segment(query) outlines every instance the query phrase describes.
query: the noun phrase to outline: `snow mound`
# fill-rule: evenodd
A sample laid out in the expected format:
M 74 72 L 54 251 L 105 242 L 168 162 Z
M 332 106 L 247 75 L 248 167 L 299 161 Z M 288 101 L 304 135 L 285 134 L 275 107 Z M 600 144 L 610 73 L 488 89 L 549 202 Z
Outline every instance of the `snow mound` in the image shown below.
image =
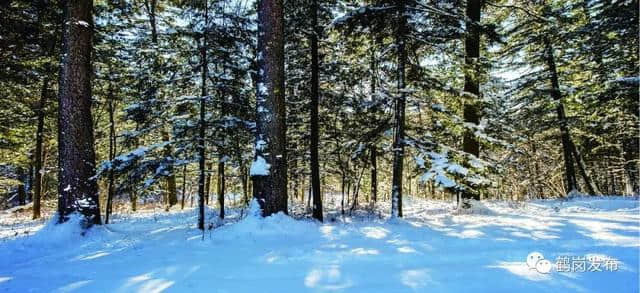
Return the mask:
M 229 226 L 227 231 L 222 235 L 224 237 L 238 238 L 248 235 L 271 236 L 296 235 L 312 229 L 314 224 L 308 221 L 296 220 L 281 212 L 265 217 L 261 217 L 261 210 L 259 204 L 256 199 L 253 199 L 250 204 L 249 209 L 245 218 L 239 222 Z
M 454 214 L 460 214 L 458 215 L 464 214 L 487 215 L 495 215 L 496 213 L 495 211 L 489 208 L 483 203 L 479 201 L 471 199 L 467 200 L 465 198 L 460 204 L 454 211 Z
M 32 236 L 24 238 L 24 246 L 45 247 L 55 248 L 73 244 L 82 241 L 95 234 L 95 227 L 87 230 L 83 229 L 85 219 L 80 213 L 75 213 L 70 215 L 68 220 L 63 223 L 59 223 L 59 219 L 58 215 L 54 216 L 42 229 Z

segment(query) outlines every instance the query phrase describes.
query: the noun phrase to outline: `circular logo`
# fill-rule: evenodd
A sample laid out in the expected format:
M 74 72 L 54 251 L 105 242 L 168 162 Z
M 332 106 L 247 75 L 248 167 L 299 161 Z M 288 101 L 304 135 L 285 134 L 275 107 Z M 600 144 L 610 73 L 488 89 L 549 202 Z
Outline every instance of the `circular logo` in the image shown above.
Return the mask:
M 552 266 L 550 261 L 545 259 L 541 259 L 536 262 L 535 269 L 540 273 L 544 274 L 548 274 L 551 270 L 551 268 Z
M 544 258 L 544 256 L 539 252 L 531 252 L 527 257 L 526 261 L 527 265 L 530 269 L 534 269 L 536 268 L 536 264 L 539 260 L 543 260 Z

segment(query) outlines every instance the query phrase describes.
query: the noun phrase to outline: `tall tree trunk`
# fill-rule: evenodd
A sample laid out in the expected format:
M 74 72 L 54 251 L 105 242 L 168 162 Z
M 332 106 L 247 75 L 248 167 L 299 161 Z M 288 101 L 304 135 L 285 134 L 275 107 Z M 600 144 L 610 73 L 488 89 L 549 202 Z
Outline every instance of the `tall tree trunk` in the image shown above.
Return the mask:
M 205 163 L 206 159 L 205 154 L 206 150 L 205 139 L 206 122 L 205 120 L 207 91 L 208 63 L 206 51 L 208 43 L 207 44 L 208 24 L 208 3 L 206 0 L 204 4 L 205 11 L 204 16 L 205 29 L 202 38 L 201 56 L 202 60 L 201 69 L 201 88 L 200 111 L 198 146 L 199 160 L 198 201 L 198 227 L 200 230 L 204 230 L 205 212 L 204 214 L 205 196 Z
M 464 93 L 469 96 L 465 98 L 463 114 L 465 122 L 478 125 L 480 121 L 480 99 L 479 78 L 478 65 L 480 54 L 480 32 L 478 27 L 481 16 L 481 8 L 482 0 L 467 0 L 466 12 L 467 22 L 466 26 L 468 30 L 465 39 L 465 56 Z M 463 142 L 463 151 L 476 157 L 479 157 L 479 143 L 474 134 L 475 130 L 466 128 L 464 133 Z M 462 192 L 462 198 L 472 198 L 476 200 L 480 200 L 479 193 L 467 189 Z
M 357 208 L 358 203 L 358 199 L 360 187 L 361 180 L 366 169 L 366 164 L 361 170 L 354 188 L 353 200 L 351 208 L 351 212 Z
M 243 196 L 243 204 L 244 206 L 248 205 L 249 201 L 248 190 L 248 181 L 247 183 L 248 178 L 247 174 L 247 170 L 246 166 L 244 162 L 240 162 L 240 170 L 241 176 L 240 174 L 242 188 Z
M 220 157 L 222 158 L 219 158 L 218 167 L 218 178 L 217 199 L 220 211 L 219 213 L 219 217 L 224 220 L 225 212 L 224 208 L 225 184 L 225 165 L 224 160 L 223 162 L 224 157 Z
M 395 121 L 394 129 L 393 152 L 392 193 L 391 218 L 402 217 L 402 189 L 404 149 L 405 105 L 406 101 L 405 82 L 405 69 L 406 57 L 405 44 L 406 24 L 407 20 L 405 14 L 405 4 L 404 0 L 399 0 L 398 17 L 398 25 L 396 34 L 397 62 L 397 82 L 398 96 L 395 101 L 395 107 L 394 111 Z
M 26 201 L 28 202 L 32 202 L 33 200 L 33 194 L 32 194 L 34 175 L 34 166 L 33 162 L 34 162 L 33 154 L 29 154 L 28 158 L 29 162 L 26 181 L 26 187 L 25 185 L 26 191 Z
M 44 132 L 44 125 L 46 113 L 45 108 L 47 103 L 50 98 L 49 86 L 51 79 L 50 75 L 53 73 L 48 63 L 45 67 L 42 89 L 37 111 L 37 121 L 36 140 L 35 153 L 33 157 L 33 164 L 34 172 L 30 172 L 30 186 L 33 190 L 33 219 L 41 218 L 41 201 L 44 193 L 43 188 L 44 163 L 43 154 Z M 56 47 L 58 46 L 58 41 L 59 32 L 56 27 L 54 39 L 44 36 L 40 36 L 42 39 L 42 46 L 46 51 L 43 53 L 50 57 L 54 56 Z M 48 8 L 48 4 L 44 1 L 37 1 L 38 10 L 37 21 L 42 23 L 44 14 L 45 14 Z
M 36 142 L 34 158 L 34 165 L 35 171 L 33 185 L 33 189 L 34 193 L 33 198 L 33 219 L 37 219 L 41 217 L 41 205 L 44 168 L 43 163 L 43 147 L 44 135 L 45 109 L 48 93 L 49 78 L 44 78 L 37 114 L 37 119 Z
M 344 215 L 345 196 L 346 175 L 345 171 L 342 171 L 341 184 L 341 214 Z
M 25 205 L 26 203 L 26 193 L 25 180 L 26 176 L 24 168 L 18 166 L 16 174 L 18 178 L 19 183 L 17 191 L 18 205 Z
M 224 145 L 219 145 L 218 149 L 217 184 L 217 198 L 219 210 L 219 215 L 220 219 L 224 219 L 225 213 L 225 170 L 226 150 Z M 227 102 L 225 92 L 222 90 L 218 90 L 220 113 L 220 117 L 223 118 L 227 113 Z M 226 75 L 226 67 L 223 63 L 223 67 L 222 69 L 223 75 Z M 223 19 L 223 24 L 225 20 L 227 19 Z
M 562 96 L 560 91 L 559 80 L 554 58 L 552 45 L 549 38 L 545 36 L 544 40 L 546 59 L 548 69 L 550 73 L 551 95 L 554 100 L 557 104 L 556 110 L 559 121 L 565 168 L 565 175 L 567 187 L 567 191 L 570 192 L 578 189 L 577 181 L 574 168 L 571 150 L 571 139 L 566 119 L 564 108 L 562 101 Z
M 614 172 L 612 171 L 612 167 L 610 166 L 608 161 L 605 161 L 607 165 L 606 166 L 608 176 L 610 180 L 608 181 L 610 181 L 609 185 L 611 188 L 609 192 L 609 195 L 613 195 L 617 194 L 616 185 L 616 180 Z
M 311 197 L 312 189 L 311 191 L 312 185 L 311 187 L 311 182 L 309 182 L 308 189 L 307 194 L 308 192 L 307 201 L 307 210 L 310 210 L 311 206 L 311 202 L 312 196 Z M 309 179 L 310 180 L 311 180 L 310 176 Z
M 109 120 L 109 161 L 113 161 L 115 157 L 116 151 L 116 141 L 115 122 L 114 111 L 115 113 L 114 98 L 112 93 L 111 82 L 110 80 L 109 89 L 109 100 L 108 104 Z M 113 198 L 115 194 L 115 171 L 111 167 L 108 174 L 108 190 L 106 206 L 105 219 L 105 224 L 109 223 L 110 214 L 112 213 L 112 208 Z
M 167 205 L 168 203 L 167 211 L 171 207 L 177 204 L 177 188 L 175 176 L 173 169 L 172 163 L 166 167 L 169 174 L 167 177 Z M 164 154 L 165 158 L 171 158 L 173 154 L 172 148 L 168 144 L 164 149 Z M 170 141 L 170 136 L 168 131 L 162 130 L 163 141 L 168 142 Z
M 211 162 L 207 163 L 206 164 L 206 172 L 205 191 L 205 204 L 208 205 L 209 205 L 210 192 L 212 168 L 213 167 Z
M 59 222 L 67 221 L 71 213 L 80 212 L 85 218 L 85 225 L 101 224 L 97 185 L 93 177 L 95 173 L 95 159 L 92 116 L 91 111 L 91 85 L 92 71 L 91 58 L 93 21 L 92 17 L 93 1 L 68 0 L 64 2 L 64 22 L 62 62 L 59 77 L 59 121 L 58 125 L 59 163 L 59 193 L 58 204 Z
M 284 21 L 282 0 L 258 0 L 258 72 L 256 113 L 257 112 L 255 157 L 251 170 L 254 197 L 257 198 L 262 210 L 262 215 L 267 216 L 281 211 L 287 213 L 287 180 L 286 149 L 286 115 L 284 89 Z
M 183 210 L 185 206 L 186 188 L 186 171 L 187 167 L 186 163 L 183 167 L 182 182 L 181 202 L 181 210 Z
M 538 188 L 538 194 L 535 198 L 543 198 L 544 195 L 543 184 L 541 180 L 540 173 L 540 169 L 538 161 L 537 157 L 536 159 L 537 150 L 536 146 L 536 142 L 530 142 L 532 150 L 533 156 L 531 159 L 533 161 L 534 173 L 536 184 Z
M 130 193 L 131 211 L 135 212 L 136 210 L 137 212 L 137 202 L 138 198 L 137 197 L 137 193 L 135 190 L 131 190 Z
M 377 149 L 374 141 L 370 147 L 371 159 L 371 199 L 374 204 L 377 200 Z M 375 53 L 375 47 L 372 40 L 371 56 L 370 65 L 371 85 L 371 89 L 372 101 L 375 101 L 377 77 L 377 65 Z
M 289 169 L 291 180 L 291 188 L 293 191 L 293 198 L 297 200 L 299 199 L 299 192 L 298 188 L 299 180 L 299 171 L 297 168 L 297 161 L 296 159 L 292 159 L 289 164 L 291 164 Z
M 312 21 L 311 44 L 311 89 L 310 140 L 310 151 L 312 187 L 313 199 L 313 217 L 322 223 L 323 220 L 323 212 L 320 182 L 318 150 L 319 140 L 318 110 L 319 104 L 319 74 L 318 37 L 319 33 L 317 21 L 318 0 L 312 0 L 311 15 Z
M 596 188 L 593 183 L 587 172 L 586 168 L 581 156 L 577 150 L 577 149 L 573 141 L 570 141 L 570 145 L 572 154 L 575 159 L 576 163 L 577 163 L 578 169 L 586 185 L 588 190 L 591 195 L 596 195 L 600 193 L 596 191 Z
M 623 147 L 622 151 L 623 167 L 624 174 L 625 180 L 625 195 L 636 195 L 640 194 L 640 185 L 638 181 L 639 172 L 638 159 L 637 152 L 640 145 L 640 141 L 637 137 L 633 137 L 635 138 L 628 139 L 622 143 Z
M 375 203 L 377 200 L 377 152 L 376 148 L 373 144 L 371 147 L 371 200 Z

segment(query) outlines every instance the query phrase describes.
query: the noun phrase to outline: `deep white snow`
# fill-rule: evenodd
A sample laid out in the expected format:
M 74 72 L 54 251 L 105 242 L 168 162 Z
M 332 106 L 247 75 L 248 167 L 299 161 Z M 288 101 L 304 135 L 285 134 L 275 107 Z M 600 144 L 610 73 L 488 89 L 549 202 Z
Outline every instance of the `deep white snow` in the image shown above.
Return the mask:
M 115 216 L 113 224 L 93 228 L 82 237 L 77 218 L 64 225 L 13 225 L 14 230 L 42 229 L 34 235 L 2 233 L 0 247 L 0 291 L 15 292 L 325 292 L 638 292 L 640 213 L 637 198 L 577 198 L 570 201 L 537 201 L 526 203 L 488 202 L 473 205 L 470 213 L 454 212 L 453 203 L 406 198 L 404 202 L 405 219 L 387 220 L 388 203 L 381 203 L 374 212 L 359 211 L 351 217 L 328 212 L 325 225 L 302 219 L 297 221 L 281 213 L 264 219 L 257 216 L 255 208 L 242 213 L 247 216 L 241 220 L 239 210 L 229 210 L 230 217 L 223 222 L 212 221 L 214 229 L 203 233 L 195 228 L 195 211 Z M 611 271 L 600 265 L 599 271 L 558 272 L 557 264 L 566 257 L 573 262 L 582 262 L 582 258 L 598 261 L 608 260 Z M 12 216 L 7 213 L 0 215 L 0 226 L 5 233 Z M 527 265 L 527 256 L 533 252 L 534 264 L 538 262 L 538 270 Z M 207 210 L 209 220 L 216 211 Z M 336 203 L 329 199 L 325 203 L 330 206 Z M 537 272 L 549 268 L 549 274 Z

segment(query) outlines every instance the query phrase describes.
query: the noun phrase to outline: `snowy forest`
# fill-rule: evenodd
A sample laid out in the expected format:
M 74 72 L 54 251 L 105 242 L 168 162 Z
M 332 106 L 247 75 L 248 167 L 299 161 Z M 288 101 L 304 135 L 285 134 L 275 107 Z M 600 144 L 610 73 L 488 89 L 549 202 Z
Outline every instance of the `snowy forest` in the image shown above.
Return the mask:
M 433 292 L 558 292 L 640 291 L 640 141 L 639 2 L 635 0 L 6 0 L 0 2 L 0 290 L 11 292 L 253 292 Z

